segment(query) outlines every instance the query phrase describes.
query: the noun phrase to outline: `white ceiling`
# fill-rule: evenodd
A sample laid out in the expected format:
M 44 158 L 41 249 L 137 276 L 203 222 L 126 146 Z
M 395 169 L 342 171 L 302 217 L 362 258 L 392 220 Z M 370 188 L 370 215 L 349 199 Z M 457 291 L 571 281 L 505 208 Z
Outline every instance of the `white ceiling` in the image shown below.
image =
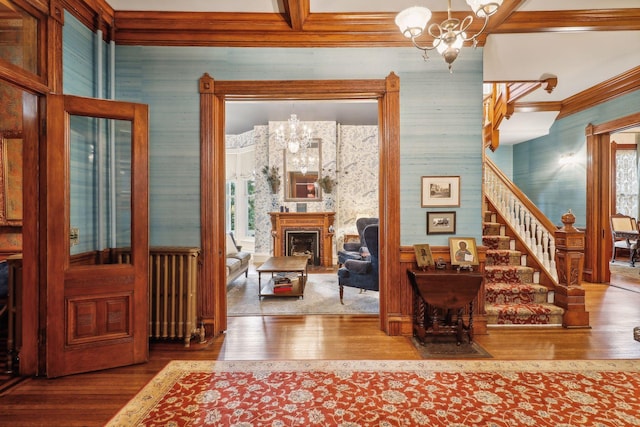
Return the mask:
M 640 65 L 640 31 L 605 31 L 591 32 L 578 31 L 574 32 L 511 34 L 493 34 L 488 37 L 483 50 L 484 81 L 516 81 L 540 79 L 544 75 L 556 75 L 559 84 L 551 94 L 540 89 L 521 100 L 527 102 L 562 101 L 577 93 Z M 241 115 L 233 111 L 228 114 L 227 132 L 246 129 L 248 125 L 232 121 L 232 117 L 241 117 L 248 121 L 264 123 L 268 120 L 281 120 L 293 111 L 303 118 L 312 113 L 315 120 L 335 120 L 348 124 L 354 121 L 345 117 L 354 116 L 369 123 L 377 121 L 377 108 L 375 103 L 298 103 L 294 106 L 289 102 L 273 104 L 243 102 Z M 275 13 L 283 9 L 281 0 L 134 0 L 106 0 L 116 10 L 192 11 L 221 12 L 252 12 Z M 310 0 L 311 13 L 332 12 L 396 12 L 418 3 L 435 11 L 446 11 L 446 0 Z M 555 119 L 555 113 L 517 113 L 501 125 L 501 144 L 512 144 L 546 134 Z M 517 11 L 636 8 L 640 6 L 640 0 L 526 0 Z M 464 0 L 452 0 L 452 10 L 469 10 Z M 422 60 L 417 53 L 416 61 Z

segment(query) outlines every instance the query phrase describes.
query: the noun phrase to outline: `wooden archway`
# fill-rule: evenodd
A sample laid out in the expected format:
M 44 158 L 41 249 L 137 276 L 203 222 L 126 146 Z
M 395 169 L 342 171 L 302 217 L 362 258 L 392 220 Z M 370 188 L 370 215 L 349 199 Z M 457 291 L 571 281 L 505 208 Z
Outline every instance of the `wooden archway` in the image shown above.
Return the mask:
M 640 112 L 598 125 L 591 124 L 586 127 L 587 151 L 587 186 L 586 205 L 586 243 L 584 275 L 584 280 L 600 283 L 610 281 L 610 274 L 608 266 L 609 260 L 607 254 L 611 253 L 610 225 L 609 221 L 610 211 L 611 183 L 615 176 L 615 171 L 611 171 L 611 157 L 610 134 L 632 127 L 640 126 Z
M 283 81 L 216 81 L 206 73 L 200 79 L 201 194 L 201 233 L 202 267 L 199 294 L 199 311 L 208 335 L 218 335 L 227 329 L 226 306 L 225 254 L 225 214 L 225 100 L 339 100 L 370 99 L 377 100 L 379 116 L 379 193 L 380 243 L 380 328 L 391 336 L 400 334 L 402 323 L 407 320 L 401 317 L 400 297 L 391 291 L 392 284 L 399 281 L 400 257 L 400 206 L 399 97 L 399 78 L 393 72 L 383 80 L 305 80 Z

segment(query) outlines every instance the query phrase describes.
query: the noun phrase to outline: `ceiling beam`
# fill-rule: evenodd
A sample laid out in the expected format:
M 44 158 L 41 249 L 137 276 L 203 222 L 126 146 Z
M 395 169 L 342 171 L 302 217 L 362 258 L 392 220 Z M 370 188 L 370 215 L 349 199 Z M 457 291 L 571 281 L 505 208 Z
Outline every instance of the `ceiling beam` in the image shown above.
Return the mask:
M 310 0 L 285 0 L 284 2 L 285 14 L 286 18 L 289 22 L 292 30 L 297 31 L 301 31 L 305 22 L 310 14 Z
M 309 0 L 286 0 L 284 13 L 171 12 L 129 11 L 115 11 L 115 43 L 125 44 L 187 46 L 274 47 L 370 47 L 374 46 L 403 47 L 412 45 L 399 32 L 394 22 L 395 13 L 309 13 Z M 599 30 L 640 30 L 640 9 L 534 12 L 513 12 L 520 2 L 516 0 L 508 3 L 489 23 L 490 27 L 478 42 L 482 46 L 487 34 L 558 31 Z M 433 12 L 432 22 L 441 22 L 446 19 L 446 12 Z M 472 33 L 477 32 L 483 23 L 477 18 L 467 32 Z M 462 19 L 467 13 L 454 12 L 453 16 Z

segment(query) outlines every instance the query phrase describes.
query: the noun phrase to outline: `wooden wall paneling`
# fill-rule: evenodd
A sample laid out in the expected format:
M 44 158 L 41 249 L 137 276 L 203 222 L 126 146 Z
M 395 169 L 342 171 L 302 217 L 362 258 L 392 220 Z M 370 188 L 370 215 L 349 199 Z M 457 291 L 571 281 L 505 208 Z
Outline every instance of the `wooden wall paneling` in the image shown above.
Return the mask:
M 415 252 L 413 247 L 402 247 L 400 261 L 401 288 L 401 292 L 409 297 L 410 310 L 408 314 L 413 323 L 413 300 L 416 296 L 413 291 L 412 287 L 407 274 L 407 270 L 412 269 L 417 269 L 417 263 L 415 257 Z M 484 335 L 488 333 L 485 309 L 485 299 L 486 293 L 483 285 L 474 301 L 474 323 L 473 330 L 475 335 Z M 430 246 L 431 251 L 434 259 L 442 258 L 447 264 L 447 269 L 451 269 L 451 263 L 450 250 L 448 246 Z M 478 271 L 484 272 L 484 267 L 486 263 L 486 247 L 482 246 L 477 247 L 479 262 Z M 411 322 L 409 333 L 404 335 L 412 335 L 412 324 Z
M 41 290 L 39 286 L 42 264 L 40 246 L 41 242 L 39 225 L 40 221 L 39 215 L 40 211 L 39 206 L 42 201 L 40 155 L 40 109 L 41 104 L 38 96 L 24 92 L 23 101 L 23 112 L 24 122 L 23 141 L 23 169 L 32 173 L 23 173 L 23 207 L 25 214 L 22 221 L 22 243 L 23 265 L 29 268 L 24 268 L 22 274 L 22 293 L 20 297 L 22 301 L 29 301 L 29 306 L 35 309 L 22 311 L 22 320 L 21 336 L 22 348 L 20 354 L 20 375 L 34 375 L 40 372 L 38 364 L 39 358 L 39 319 L 42 308 L 39 303 Z
M 63 39 L 64 11 L 61 4 L 56 1 L 51 1 L 50 17 L 47 24 L 47 35 L 46 39 L 47 49 L 47 72 L 46 76 L 48 85 L 53 93 L 63 93 Z

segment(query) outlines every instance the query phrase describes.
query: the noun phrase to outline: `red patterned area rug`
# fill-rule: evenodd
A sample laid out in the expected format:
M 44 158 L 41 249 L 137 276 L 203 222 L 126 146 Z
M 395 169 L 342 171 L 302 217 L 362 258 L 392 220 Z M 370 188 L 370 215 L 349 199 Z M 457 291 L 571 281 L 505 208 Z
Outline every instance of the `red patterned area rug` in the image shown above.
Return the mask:
M 346 426 L 584 426 L 621 426 L 640 425 L 640 363 L 634 360 L 579 361 L 421 361 L 172 361 L 122 409 L 106 426 Z

